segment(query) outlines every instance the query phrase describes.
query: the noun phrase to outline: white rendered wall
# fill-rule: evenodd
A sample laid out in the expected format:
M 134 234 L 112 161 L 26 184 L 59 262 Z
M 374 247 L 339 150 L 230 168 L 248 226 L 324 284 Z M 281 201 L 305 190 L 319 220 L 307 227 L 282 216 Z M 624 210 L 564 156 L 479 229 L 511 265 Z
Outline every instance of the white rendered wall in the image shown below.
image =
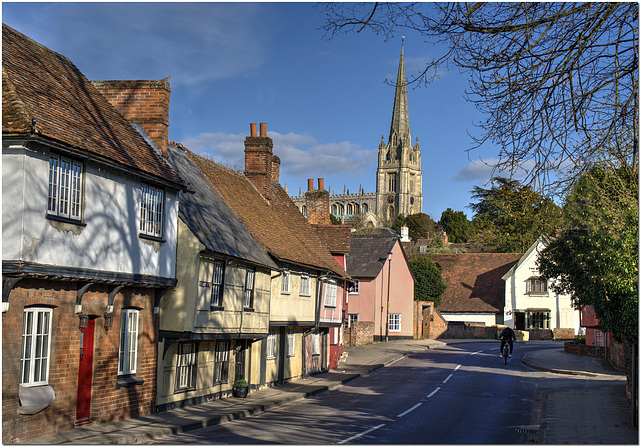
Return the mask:
M 448 322 L 476 322 L 483 323 L 487 326 L 491 326 L 496 325 L 496 317 L 495 313 L 451 313 L 441 312 L 443 319 Z
M 169 278 L 175 278 L 178 200 L 176 191 L 165 190 L 164 243 L 141 240 L 138 234 L 142 178 L 99 165 L 89 160 L 84 165 L 83 221 L 86 226 L 58 222 L 46 218 L 48 186 L 49 152 L 45 148 L 36 151 L 22 147 L 10 147 L 3 143 L 2 167 L 3 181 L 2 207 L 3 235 L 2 260 L 20 260 L 42 264 L 151 275 Z

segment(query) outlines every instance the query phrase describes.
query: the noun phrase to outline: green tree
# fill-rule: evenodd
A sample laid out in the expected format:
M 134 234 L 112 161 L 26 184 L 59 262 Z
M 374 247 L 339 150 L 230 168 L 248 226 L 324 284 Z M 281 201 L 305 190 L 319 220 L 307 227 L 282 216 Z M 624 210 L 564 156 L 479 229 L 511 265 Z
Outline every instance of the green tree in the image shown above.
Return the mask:
M 325 15 L 325 37 L 330 38 L 341 33 L 371 31 L 387 39 L 394 37 L 398 31 L 404 35 L 414 31 L 434 55 L 410 82 L 429 83 L 447 69 L 456 67 L 464 72 L 470 84 L 464 95 L 487 117 L 477 124 L 479 131 L 473 138 L 475 150 L 486 144 L 500 147 L 499 159 L 494 165 L 498 172 L 526 172 L 524 182 L 543 192 L 562 192 L 568 189 L 602 150 L 628 132 L 633 143 L 625 146 L 625 156 L 631 165 L 638 166 L 638 2 L 610 2 L 403 2 L 377 3 L 322 3 L 317 6 Z
M 437 225 L 429 215 L 423 213 L 419 213 L 406 216 L 402 214 L 398 215 L 397 221 L 391 228 L 400 234 L 401 228 L 406 224 L 409 230 L 409 237 L 415 240 L 419 238 L 428 238 L 433 236 L 437 228 Z
M 565 231 L 540 254 L 539 267 L 543 277 L 551 281 L 554 291 L 570 294 L 576 307 L 593 306 L 603 329 L 612 333 L 618 341 L 627 341 L 637 345 L 638 327 L 638 175 L 636 170 L 628 167 L 615 168 L 598 165 L 581 177 L 566 200 L 565 211 L 572 227 Z
M 332 226 L 333 225 L 342 225 L 342 223 L 341 219 L 332 214 L 330 214 L 330 218 Z
M 491 245 L 496 252 L 523 252 L 530 247 L 541 234 L 552 235 L 556 228 L 562 225 L 562 210 L 549 198 L 544 197 L 529 186 L 525 186 L 516 180 L 498 177 L 492 180 L 492 188 L 486 189 L 476 186 L 472 191 L 472 198 L 478 201 L 469 205 L 475 213 L 472 234 L 475 242 Z
M 436 307 L 439 306 L 442 300 L 442 296 L 447 287 L 442 277 L 440 269 L 436 265 L 431 259 L 424 257 L 418 257 L 410 261 L 410 267 L 416 279 L 414 290 L 414 300 L 421 301 L 432 301 Z
M 455 243 L 463 243 L 468 240 L 467 233 L 469 222 L 466 215 L 461 211 L 454 211 L 450 208 L 447 208 L 442 214 L 438 223 L 447 234 L 450 242 Z

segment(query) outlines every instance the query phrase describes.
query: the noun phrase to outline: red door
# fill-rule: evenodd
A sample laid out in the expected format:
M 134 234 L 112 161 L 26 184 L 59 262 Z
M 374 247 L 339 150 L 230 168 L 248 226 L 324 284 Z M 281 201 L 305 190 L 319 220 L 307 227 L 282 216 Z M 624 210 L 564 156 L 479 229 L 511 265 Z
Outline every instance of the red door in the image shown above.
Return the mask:
M 89 319 L 87 327 L 81 330 L 81 345 L 79 357 L 79 365 L 78 386 L 77 399 L 76 426 L 90 423 L 91 390 L 92 378 L 93 350 L 95 319 Z

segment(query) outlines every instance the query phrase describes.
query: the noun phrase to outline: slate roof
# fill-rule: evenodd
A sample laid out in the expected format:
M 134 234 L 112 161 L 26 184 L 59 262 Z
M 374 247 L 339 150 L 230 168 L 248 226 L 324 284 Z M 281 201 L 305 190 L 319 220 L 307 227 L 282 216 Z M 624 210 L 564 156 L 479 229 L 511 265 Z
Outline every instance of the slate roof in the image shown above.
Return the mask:
M 252 235 L 269 254 L 278 261 L 312 268 L 323 272 L 328 271 L 340 277 L 350 278 L 319 240 L 314 231 L 287 194 L 276 181 L 272 181 L 272 197 L 270 201 L 265 200 L 247 177 L 222 166 L 185 149 L 187 155 Z
M 440 312 L 487 313 L 502 312 L 504 308 L 505 290 L 505 283 L 502 277 L 513 265 L 515 265 L 523 254 L 487 253 L 461 253 L 459 254 L 429 254 L 428 257 L 440 266 L 447 288 L 444 293 L 442 302 L 438 308 Z
M 59 142 L 86 156 L 91 155 L 154 177 L 164 183 L 171 183 L 179 188 L 186 187 L 183 182 L 164 160 L 86 78 L 69 59 L 43 46 L 3 23 L 2 56 L 2 126 L 3 137 L 13 134 L 28 136 L 31 132 L 31 122 L 35 119 L 35 136 Z
M 399 236 L 396 232 L 386 228 L 376 228 L 352 232 L 350 250 L 346 261 L 348 273 L 355 278 L 373 278 L 377 277 L 394 245 L 399 242 Z
M 180 199 L 179 216 L 205 247 L 209 251 L 245 260 L 255 264 L 274 269 L 278 268 L 268 254 L 254 238 L 222 198 L 215 190 L 182 147 L 168 144 L 169 162 L 179 175 L 188 183 L 190 188 L 194 193 L 180 192 Z

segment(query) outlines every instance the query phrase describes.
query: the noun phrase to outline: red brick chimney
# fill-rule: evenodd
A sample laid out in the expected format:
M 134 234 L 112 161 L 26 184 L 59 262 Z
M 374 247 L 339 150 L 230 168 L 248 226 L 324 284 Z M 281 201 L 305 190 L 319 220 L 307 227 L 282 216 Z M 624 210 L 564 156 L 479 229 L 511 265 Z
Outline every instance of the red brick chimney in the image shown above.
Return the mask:
M 279 157 L 273 154 L 272 159 L 272 180 L 277 183 L 279 183 L 279 173 L 281 161 Z
M 101 81 L 92 81 L 92 83 L 103 95 L 129 122 L 139 125 L 147 134 L 151 140 L 160 150 L 163 156 L 168 157 L 167 149 L 169 120 L 169 106 L 170 92 L 169 77 L 158 81 L 147 80 Z
M 273 145 L 273 141 L 267 136 L 266 123 L 260 123 L 260 136 L 257 136 L 256 126 L 255 122 L 250 124 L 251 136 L 245 138 L 245 175 L 259 191 L 265 199 L 270 200 L 272 191 L 271 184 L 273 177 L 274 157 L 272 153 Z
M 329 192 L 324 189 L 324 178 L 318 178 L 318 190 L 313 190 L 313 179 L 308 179 L 308 186 L 309 190 L 305 193 L 305 198 L 307 210 L 307 219 L 310 224 L 316 224 L 329 225 L 331 224 L 329 204 Z

